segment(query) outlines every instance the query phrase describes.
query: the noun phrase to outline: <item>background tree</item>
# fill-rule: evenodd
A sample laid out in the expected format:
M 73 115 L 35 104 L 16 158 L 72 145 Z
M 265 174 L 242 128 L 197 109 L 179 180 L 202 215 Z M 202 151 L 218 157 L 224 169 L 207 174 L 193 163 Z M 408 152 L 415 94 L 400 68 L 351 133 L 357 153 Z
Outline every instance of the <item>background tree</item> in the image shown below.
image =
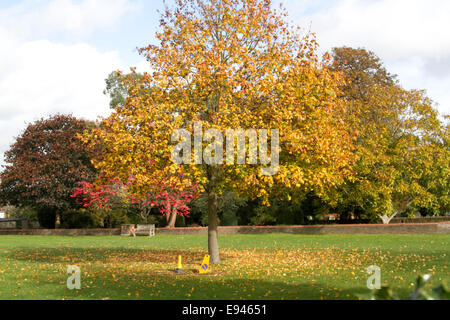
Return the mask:
M 337 47 L 332 50 L 333 58 L 333 69 L 344 72 L 347 81 L 341 84 L 344 97 L 349 100 L 361 100 L 368 99 L 372 90 L 377 87 L 387 88 L 397 84 L 396 75 L 390 74 L 385 68 L 381 60 L 374 53 L 363 48 Z
M 246 206 L 247 202 L 245 199 L 240 198 L 232 191 L 224 191 L 222 195 L 218 199 L 218 207 L 217 212 L 220 225 L 225 226 L 234 226 L 238 225 L 238 221 L 237 212 L 240 208 L 249 208 Z M 203 225 L 208 225 L 208 201 L 207 194 L 203 194 L 202 196 L 192 202 L 191 207 L 191 212 L 190 217 L 194 218 Z
M 45 227 L 54 228 L 57 216 L 63 211 L 78 206 L 70 197 L 76 184 L 81 179 L 92 182 L 96 176 L 96 171 L 90 161 L 91 154 L 76 136 L 85 131 L 92 124 L 69 115 L 54 115 L 47 119 L 42 119 L 29 125 L 5 154 L 5 160 L 6 164 L 1 175 L 0 194 L 2 199 L 15 206 L 22 207 L 28 206 L 37 210 L 41 225 Z
M 105 145 L 104 152 L 94 163 L 104 176 L 126 180 L 130 173 L 136 178 L 133 183 L 134 194 L 143 194 L 155 187 L 153 182 L 165 178 L 168 173 L 181 171 L 194 183 L 198 183 L 208 200 L 208 245 L 212 263 L 220 263 L 217 232 L 218 218 L 218 200 L 225 191 L 234 191 L 238 196 L 250 199 L 260 197 L 266 204 L 270 193 L 289 200 L 313 188 L 319 195 L 327 195 L 326 190 L 339 184 L 349 175 L 351 140 L 339 116 L 340 104 L 337 98 L 339 74 L 329 71 L 327 57 L 323 60 L 316 55 L 317 44 L 311 35 L 299 36 L 299 29 L 286 23 L 286 13 L 271 9 L 271 1 L 251 0 L 178 0 L 173 10 L 167 8 L 161 19 L 161 32 L 157 33 L 158 45 L 151 45 L 140 50 L 150 63 L 154 72 L 139 78 L 128 76 L 128 96 L 124 107 L 115 108 L 115 112 L 103 122 L 101 127 L 84 138 L 92 145 Z M 280 166 L 277 174 L 273 176 L 262 175 L 260 165 L 191 164 L 178 166 L 171 161 L 173 145 L 170 141 L 174 129 L 184 128 L 192 134 L 194 122 L 202 122 L 203 130 L 218 129 L 225 135 L 226 129 L 280 129 Z M 151 170 L 145 170 L 149 158 L 155 161 Z
M 129 87 L 127 86 L 126 81 L 124 81 L 127 76 L 131 76 L 137 78 L 137 79 L 142 78 L 142 74 L 139 73 L 123 74 L 119 71 L 114 71 L 109 74 L 107 79 L 105 79 L 106 86 L 104 92 L 105 95 L 109 95 L 110 99 L 110 108 L 122 107 L 125 105 L 128 94 Z
M 346 81 L 341 87 L 346 107 L 345 120 L 351 130 L 359 134 L 355 142 L 354 155 L 358 160 L 355 165 L 356 178 L 339 188 L 340 205 L 352 212 L 361 210 L 371 217 L 380 216 L 386 223 L 397 214 L 420 208 L 437 208 L 439 202 L 446 201 L 443 197 L 436 194 L 437 189 L 448 189 L 449 178 L 448 165 L 448 153 L 445 146 L 445 128 L 441 122 L 431 100 L 427 98 L 424 91 L 412 90 L 404 90 L 393 75 L 389 74 L 378 57 L 372 52 L 361 49 L 344 47 L 333 49 L 333 69 L 344 73 Z
M 169 184 L 164 183 L 154 188 L 160 190 L 156 193 L 147 193 L 142 197 L 137 197 L 128 191 L 135 177 L 131 176 L 126 184 L 117 180 L 113 180 L 106 184 L 97 186 L 93 184 L 82 181 L 71 196 L 79 201 L 79 204 L 86 208 L 90 207 L 99 210 L 122 209 L 130 205 L 138 207 L 140 216 L 144 222 L 148 222 L 153 208 L 158 208 L 159 212 L 166 218 L 166 227 L 171 228 L 175 227 L 177 215 L 188 217 L 190 210 L 188 205 L 192 200 L 196 198 L 196 185 L 191 186 L 187 186 L 181 190 L 177 188 L 182 182 L 179 183 L 173 182 Z M 183 180 L 183 175 L 178 175 L 178 180 Z

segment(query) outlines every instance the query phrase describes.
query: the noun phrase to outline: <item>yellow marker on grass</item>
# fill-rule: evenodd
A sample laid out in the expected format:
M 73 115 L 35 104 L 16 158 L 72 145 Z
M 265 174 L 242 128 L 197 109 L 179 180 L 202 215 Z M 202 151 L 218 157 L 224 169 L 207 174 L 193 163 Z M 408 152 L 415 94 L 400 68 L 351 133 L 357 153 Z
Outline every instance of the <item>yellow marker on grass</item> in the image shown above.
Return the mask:
M 200 268 L 199 269 L 199 274 L 204 274 L 211 273 L 210 262 L 210 257 L 209 255 L 205 255 L 205 256 L 202 263 Z
M 181 260 L 181 255 L 179 255 L 178 258 L 177 262 L 177 266 L 175 270 L 175 273 L 179 273 L 177 274 L 183 273 L 182 265 Z

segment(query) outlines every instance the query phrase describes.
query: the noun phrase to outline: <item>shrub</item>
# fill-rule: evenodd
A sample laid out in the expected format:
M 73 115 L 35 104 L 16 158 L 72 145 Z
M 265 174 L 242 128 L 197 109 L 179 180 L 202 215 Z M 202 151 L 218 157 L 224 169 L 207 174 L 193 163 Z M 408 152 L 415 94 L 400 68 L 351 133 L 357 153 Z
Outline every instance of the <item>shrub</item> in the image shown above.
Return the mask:
M 5 209 L 8 216 L 8 217 L 12 218 L 25 219 L 29 221 L 38 221 L 38 219 L 37 210 L 31 207 L 18 207 L 10 206 Z
M 430 291 L 425 288 L 431 277 L 430 275 L 422 275 L 417 278 L 415 287 L 413 292 L 407 297 L 400 298 L 393 290 L 390 286 L 385 286 L 378 290 L 375 290 L 368 294 L 359 294 L 357 295 L 360 299 L 365 300 L 450 300 L 450 291 L 443 285 L 438 286 Z
M 99 227 L 95 223 L 93 217 L 92 212 L 86 209 L 77 209 L 79 210 L 73 209 L 75 210 L 68 210 L 61 214 L 61 226 L 68 229 L 75 228 L 82 228 Z

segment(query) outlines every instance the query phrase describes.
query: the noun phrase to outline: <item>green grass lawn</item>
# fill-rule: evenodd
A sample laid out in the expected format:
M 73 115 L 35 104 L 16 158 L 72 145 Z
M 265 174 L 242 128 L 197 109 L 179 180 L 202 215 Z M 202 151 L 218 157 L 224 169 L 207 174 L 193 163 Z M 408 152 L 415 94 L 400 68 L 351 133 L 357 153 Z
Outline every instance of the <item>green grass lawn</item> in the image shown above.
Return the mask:
M 234 235 L 220 236 L 222 264 L 213 267 L 213 273 L 209 275 L 199 275 L 195 273 L 207 251 L 207 235 L 192 235 L 180 236 L 158 235 L 152 238 L 145 237 L 131 238 L 117 236 L 103 237 L 21 236 L 0 236 L 0 299 L 303 299 L 358 299 L 354 294 L 369 292 L 366 286 L 368 265 L 380 266 L 382 284 L 390 284 L 399 294 L 408 295 L 418 274 L 432 274 L 431 287 L 441 283 L 450 285 L 450 272 L 448 265 L 450 254 L 450 235 L 307 235 L 267 234 L 263 235 Z M 81 290 L 69 290 L 66 286 L 68 265 L 78 265 L 81 270 Z M 182 255 L 185 274 L 176 275 L 170 271 L 176 268 L 177 255 Z

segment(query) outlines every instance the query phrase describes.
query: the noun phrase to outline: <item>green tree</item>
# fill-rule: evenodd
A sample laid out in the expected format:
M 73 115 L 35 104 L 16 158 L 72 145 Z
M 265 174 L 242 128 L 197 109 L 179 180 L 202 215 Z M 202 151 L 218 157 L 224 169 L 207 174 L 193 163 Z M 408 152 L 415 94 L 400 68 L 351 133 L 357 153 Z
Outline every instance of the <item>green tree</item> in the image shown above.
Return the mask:
M 377 216 L 387 223 L 395 215 L 419 208 L 438 208 L 448 201 L 443 190 L 448 190 L 449 181 L 448 160 L 448 150 L 446 146 L 445 129 L 431 100 L 426 96 L 424 91 L 403 89 L 393 75 L 389 74 L 378 57 L 374 53 L 365 50 L 344 47 L 333 49 L 333 69 L 344 73 L 347 81 L 341 87 L 346 106 L 345 118 L 349 128 L 356 133 L 354 154 L 357 161 L 355 165 L 356 178 L 341 186 L 338 192 L 341 205 L 353 211 L 361 208 L 371 217 Z
M 129 88 L 125 79 L 130 76 L 134 77 L 138 79 L 142 78 L 142 74 L 138 73 L 134 73 L 124 74 L 119 71 L 112 71 L 105 80 L 106 86 L 104 92 L 105 95 L 109 95 L 110 99 L 110 107 L 113 109 L 117 107 L 121 107 L 125 106 Z

